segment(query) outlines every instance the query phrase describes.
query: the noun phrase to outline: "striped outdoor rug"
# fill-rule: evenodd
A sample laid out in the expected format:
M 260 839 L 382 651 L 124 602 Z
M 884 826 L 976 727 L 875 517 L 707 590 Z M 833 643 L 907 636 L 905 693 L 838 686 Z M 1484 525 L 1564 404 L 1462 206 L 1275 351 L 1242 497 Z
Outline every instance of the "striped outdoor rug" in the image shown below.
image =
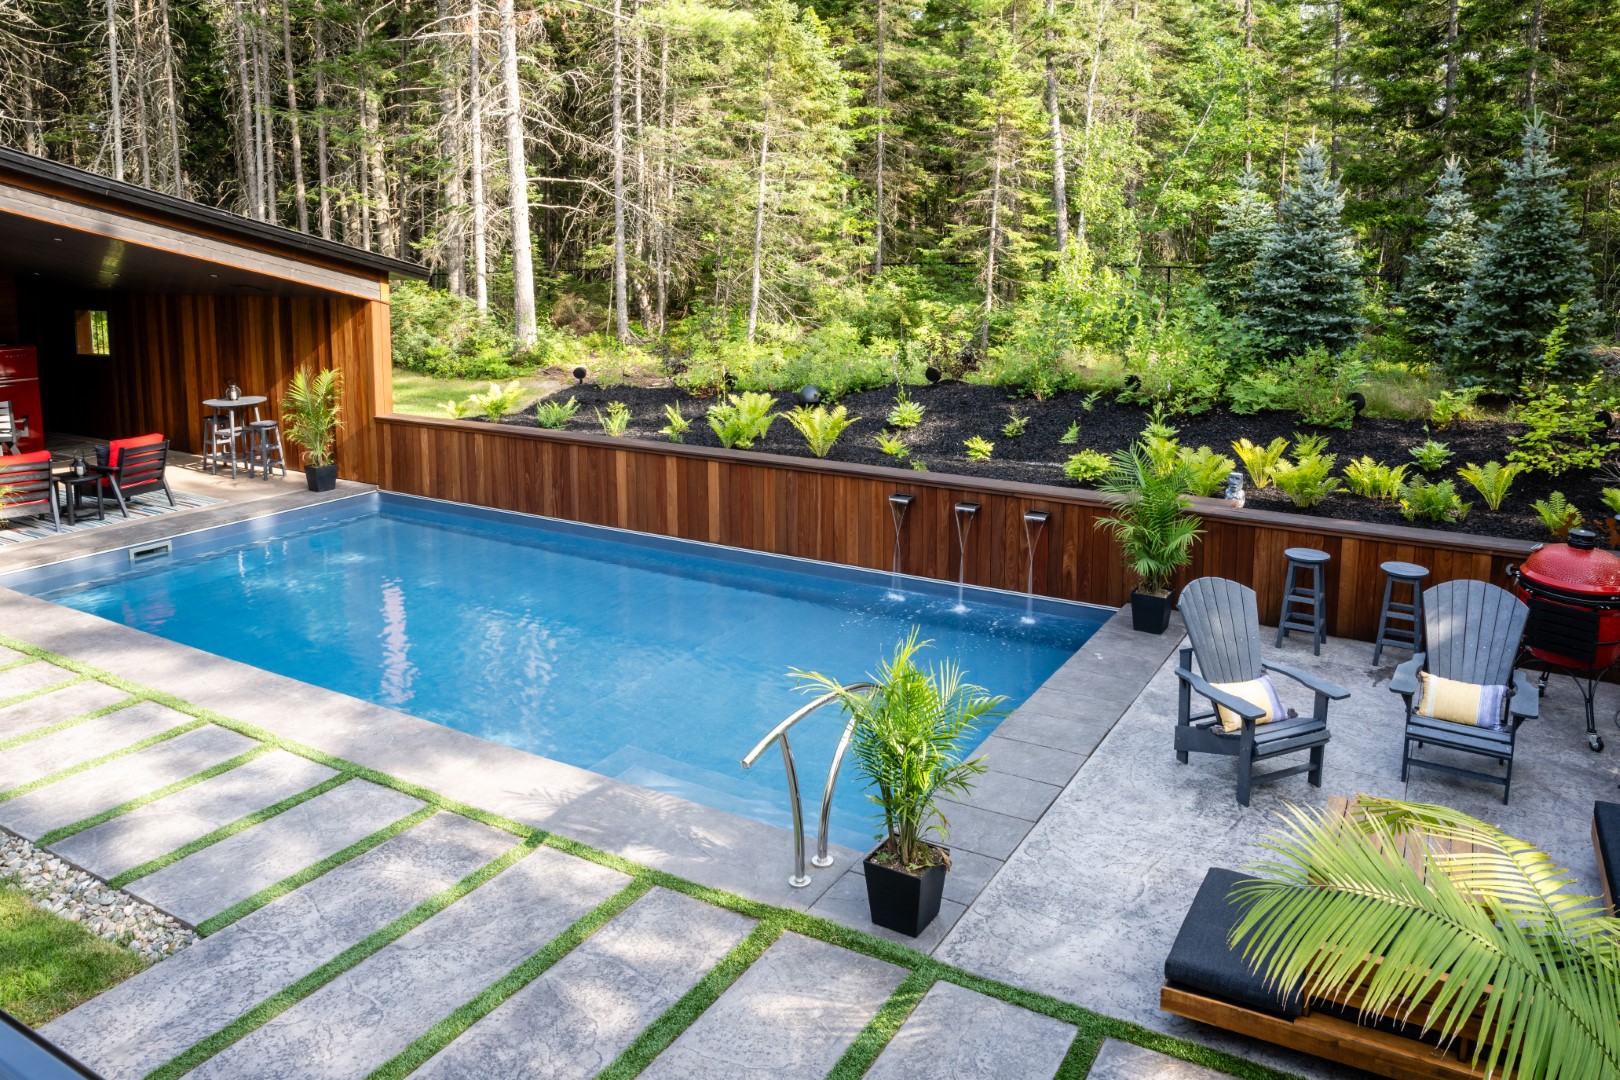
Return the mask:
M 95 520 L 93 507 L 88 505 L 81 509 L 78 524 L 69 526 L 64 511 L 60 534 L 54 529 L 48 514 L 43 518 L 23 518 L 0 522 L 0 545 L 12 545 L 38 539 L 45 539 L 122 523 L 126 520 L 117 508 L 116 501 L 109 498 L 106 503 L 105 520 Z M 204 507 L 221 503 L 223 499 L 175 489 L 175 506 L 171 507 L 161 492 L 140 495 L 129 503 L 129 521 L 165 515 L 187 509 Z

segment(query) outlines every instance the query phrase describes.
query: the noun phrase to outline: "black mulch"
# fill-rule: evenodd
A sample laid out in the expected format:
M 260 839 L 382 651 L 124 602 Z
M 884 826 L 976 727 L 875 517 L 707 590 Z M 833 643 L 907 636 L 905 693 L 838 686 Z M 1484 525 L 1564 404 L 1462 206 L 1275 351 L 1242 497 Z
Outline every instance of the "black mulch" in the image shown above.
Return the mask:
M 900 462 L 879 452 L 873 436 L 883 429 L 895 396 L 892 388 L 851 394 L 841 400 L 858 421 L 845 431 L 827 460 L 902 467 L 921 460 L 931 472 L 1075 487 L 1060 468 L 1071 453 L 1088 448 L 1107 452 L 1129 444 L 1145 426 L 1147 410 L 1098 399 L 1089 412 L 1083 408 L 1085 394 L 1065 394 L 1046 402 L 1011 397 L 1000 387 L 949 383 L 906 391 L 927 410 L 922 423 L 904 434 L 911 455 Z M 1459 423 L 1432 436 L 1448 444 L 1455 456 L 1433 479 L 1452 479 L 1473 509 L 1460 525 L 1406 520 L 1396 505 L 1341 493 L 1328 497 L 1318 508 L 1301 510 L 1273 488 L 1248 494 L 1248 506 L 1310 515 L 1530 540 L 1549 538 L 1531 506 L 1557 489 L 1592 519 L 1605 512 L 1598 497 L 1601 481 L 1590 474 L 1570 474 L 1554 480 L 1539 474 L 1521 474 L 1500 511 L 1489 511 L 1474 489 L 1454 475 L 1462 464 L 1506 460 L 1510 437 L 1523 427 L 1506 421 Z M 1351 430 L 1303 428 L 1291 414 L 1234 415 L 1221 408 L 1200 415 L 1173 419 L 1183 446 L 1208 445 L 1232 458 L 1231 443 L 1245 437 L 1259 444 L 1303 430 L 1325 432 L 1340 466 L 1362 454 L 1393 465 L 1410 461 L 1410 451 L 1431 436 L 1422 420 L 1360 419 Z M 589 382 L 552 395 L 557 399 L 577 398 L 581 408 L 568 426 L 569 430 L 601 431 L 595 411 L 616 400 L 628 404 L 633 415 L 627 436 L 663 442 L 664 406 L 677 403 L 692 424 L 684 439 L 688 445 L 720 446 L 703 415 L 714 399 L 700 399 L 671 387 L 601 387 Z M 803 438 L 780 417 L 754 451 L 809 457 Z M 974 435 L 989 440 L 996 447 L 989 462 L 969 461 L 962 443 Z M 1025 434 L 1009 439 L 1001 430 L 1014 414 L 1029 418 Z M 532 406 L 504 422 L 522 426 L 536 426 Z M 1058 441 L 1076 419 L 1080 424 L 1079 443 L 1071 446 Z M 781 410 L 792 408 L 791 395 L 778 394 Z

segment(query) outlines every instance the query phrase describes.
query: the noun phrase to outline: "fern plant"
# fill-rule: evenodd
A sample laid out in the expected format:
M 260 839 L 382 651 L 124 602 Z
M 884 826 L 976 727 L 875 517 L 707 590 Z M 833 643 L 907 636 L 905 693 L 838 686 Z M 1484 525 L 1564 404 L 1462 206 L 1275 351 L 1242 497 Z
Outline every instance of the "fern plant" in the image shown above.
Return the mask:
M 684 416 L 678 404 L 671 403 L 665 405 L 664 410 L 666 418 L 666 424 L 659 430 L 670 442 L 677 443 L 684 442 L 684 438 L 691 425 L 691 421 Z
M 1008 438 L 1014 438 L 1021 437 L 1027 430 L 1029 422 L 1029 417 L 1014 412 L 1002 429 L 1002 434 Z
M 1114 515 L 1097 520 L 1097 526 L 1108 529 L 1121 547 L 1125 565 L 1138 577 L 1140 592 L 1164 595 L 1175 573 L 1192 560 L 1192 547 L 1202 531 L 1197 518 L 1189 513 L 1184 477 L 1179 469 L 1160 474 L 1144 448 L 1139 444 L 1115 452 L 1100 490 L 1121 497 Z
M 1077 420 L 1072 422 L 1064 434 L 1058 441 L 1060 445 L 1078 445 L 1080 434 L 1080 428 L 1079 421 Z
M 1457 422 L 1479 420 L 1482 414 L 1477 402 L 1482 390 L 1478 386 L 1460 389 L 1449 389 L 1441 392 L 1431 402 L 1431 422 L 1436 428 L 1443 429 Z
M 1539 519 L 1554 537 L 1560 540 L 1566 539 L 1571 529 L 1579 528 L 1585 519 L 1576 507 L 1568 502 L 1565 496 L 1559 491 L 1552 491 L 1547 499 L 1534 501 L 1533 507 Z
M 631 415 L 628 405 L 621 401 L 613 401 L 608 404 L 605 416 L 600 410 L 593 410 L 605 434 L 614 437 L 621 437 L 627 431 Z
M 897 397 L 886 419 L 888 426 L 900 430 L 907 430 L 915 427 L 923 421 L 926 408 L 903 393 Z
M 1358 1000 L 1364 1018 L 1397 1015 L 1447 1046 L 1466 1036 L 1473 1066 L 1483 1075 L 1526 1080 L 1620 1077 L 1620 1026 L 1614 1022 L 1620 995 L 1620 920 L 1609 918 L 1601 901 L 1574 893 L 1577 878 L 1531 845 L 1451 808 L 1361 796 L 1347 818 L 1308 808 L 1292 808 L 1262 845 L 1267 854 L 1232 896 L 1242 913 L 1229 940 L 1271 985 L 1300 987 L 1307 999 Z
M 468 405 L 485 415 L 488 420 L 499 423 L 506 416 L 515 410 L 524 392 L 521 382 L 515 380 L 505 387 L 495 383 L 491 383 L 487 392 L 468 396 Z
M 1223 492 L 1228 475 L 1236 468 L 1236 462 L 1230 457 L 1217 453 L 1207 446 L 1200 446 L 1195 450 L 1184 447 L 1180 449 L 1177 460 L 1186 477 L 1186 491 L 1194 496 L 1211 497 Z
M 1112 460 L 1107 454 L 1091 449 L 1086 449 L 1069 456 L 1063 467 L 1064 474 L 1070 479 L 1078 483 L 1087 484 L 1094 483 L 1108 473 Z
M 725 448 L 750 449 L 757 440 L 764 438 L 777 414 L 773 411 L 776 401 L 771 395 L 757 392 L 747 392 L 740 394 L 730 394 L 725 402 L 712 404 L 707 411 L 708 423 Z
M 1607 487 L 1601 489 L 1599 498 L 1612 514 L 1620 515 L 1620 488 L 1611 488 Z
M 1454 455 L 1447 444 L 1431 438 L 1409 452 L 1419 468 L 1426 473 L 1433 473 L 1443 468 Z
M 1289 497 L 1296 507 L 1307 508 L 1316 506 L 1342 486 L 1340 478 L 1330 475 L 1337 456 L 1316 454 L 1278 463 L 1272 467 L 1271 479 L 1277 488 Z
M 1459 522 L 1464 519 L 1471 508 L 1471 504 L 1461 499 L 1450 479 L 1432 483 L 1420 476 L 1401 488 L 1399 502 L 1403 516 L 1410 520 L 1424 519 L 1439 522 Z
M 1459 470 L 1459 477 L 1474 487 L 1480 494 L 1488 508 L 1493 511 L 1499 510 L 1517 475 L 1523 471 L 1523 466 L 1516 464 L 1508 464 L 1492 461 L 1480 466 L 1470 463 Z
M 1309 458 L 1322 456 L 1326 451 L 1329 444 L 1329 437 L 1323 434 L 1309 435 L 1295 432 L 1293 453 L 1296 460 L 1303 460 Z
M 1263 490 L 1272 483 L 1272 469 L 1282 460 L 1289 446 L 1288 440 L 1277 437 L 1264 447 L 1256 445 L 1245 437 L 1232 444 L 1234 451 L 1242 462 L 1256 489 Z
M 900 460 L 906 459 L 910 450 L 901 436 L 884 432 L 878 432 L 873 436 L 881 452 L 890 457 Z
M 572 396 L 566 402 L 550 401 L 542 401 L 536 405 L 535 420 L 540 427 L 548 429 L 560 429 L 566 426 L 567 422 L 578 412 L 579 406 L 576 399 Z
M 1345 488 L 1353 494 L 1378 500 L 1393 500 L 1397 498 L 1405 481 L 1408 465 L 1391 466 L 1376 461 L 1368 455 L 1348 462 L 1343 470 Z
M 979 436 L 974 436 L 964 441 L 967 457 L 974 461 L 987 461 L 991 459 L 994 449 L 994 444 Z
M 859 418 L 847 417 L 847 408 L 840 404 L 829 410 L 820 404 L 814 407 L 800 406 L 785 416 L 788 421 L 804 438 L 811 453 L 818 458 L 825 458 L 845 430 Z
M 452 419 L 462 419 L 468 416 L 471 408 L 471 399 L 461 401 L 450 399 L 440 403 L 438 409 Z

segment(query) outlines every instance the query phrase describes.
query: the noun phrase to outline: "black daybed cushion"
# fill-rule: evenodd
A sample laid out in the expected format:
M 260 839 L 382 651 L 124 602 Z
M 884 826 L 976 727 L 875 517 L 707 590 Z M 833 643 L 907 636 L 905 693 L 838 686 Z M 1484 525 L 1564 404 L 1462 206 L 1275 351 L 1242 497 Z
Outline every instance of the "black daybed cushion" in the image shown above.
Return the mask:
M 1305 1011 L 1296 987 L 1285 995 L 1278 986 L 1268 987 L 1263 975 L 1250 970 L 1241 950 L 1228 947 L 1228 936 L 1239 920 L 1241 910 L 1228 899 L 1235 886 L 1250 878 L 1229 869 L 1210 868 L 1181 926 L 1165 965 L 1165 975 L 1169 983 L 1238 1005 L 1294 1020 Z
M 1620 905 L 1620 804 L 1600 801 L 1594 804 L 1594 840 L 1597 853 L 1605 876 L 1608 894 L 1613 902 Z

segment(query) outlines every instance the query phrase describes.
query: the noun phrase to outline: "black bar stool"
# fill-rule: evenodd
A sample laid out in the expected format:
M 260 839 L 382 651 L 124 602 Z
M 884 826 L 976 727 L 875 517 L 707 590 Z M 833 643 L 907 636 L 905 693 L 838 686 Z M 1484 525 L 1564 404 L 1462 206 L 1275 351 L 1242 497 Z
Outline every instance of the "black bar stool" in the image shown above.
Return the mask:
M 1309 631 L 1313 636 L 1313 653 L 1318 656 L 1325 641 L 1325 568 L 1332 556 L 1318 549 L 1290 548 L 1283 551 L 1288 561 L 1282 606 L 1275 643 L 1278 647 L 1291 630 Z M 1299 573 L 1306 570 L 1312 575 L 1309 587 L 1299 583 Z
M 249 439 L 249 476 L 255 467 L 262 469 L 262 479 L 269 481 L 272 466 L 279 466 L 284 477 L 286 473 L 278 420 L 255 420 L 247 424 Z
M 1427 568 L 1417 564 L 1399 561 L 1388 561 L 1381 564 L 1381 569 L 1387 577 L 1372 662 L 1375 666 L 1379 663 L 1382 650 L 1387 644 L 1414 652 L 1420 651 L 1423 620 L 1422 595 L 1422 581 L 1430 574 Z M 1393 590 L 1398 584 L 1410 587 L 1412 596 L 1410 603 L 1394 601 Z M 1409 627 L 1391 626 L 1392 622 L 1408 623 Z

